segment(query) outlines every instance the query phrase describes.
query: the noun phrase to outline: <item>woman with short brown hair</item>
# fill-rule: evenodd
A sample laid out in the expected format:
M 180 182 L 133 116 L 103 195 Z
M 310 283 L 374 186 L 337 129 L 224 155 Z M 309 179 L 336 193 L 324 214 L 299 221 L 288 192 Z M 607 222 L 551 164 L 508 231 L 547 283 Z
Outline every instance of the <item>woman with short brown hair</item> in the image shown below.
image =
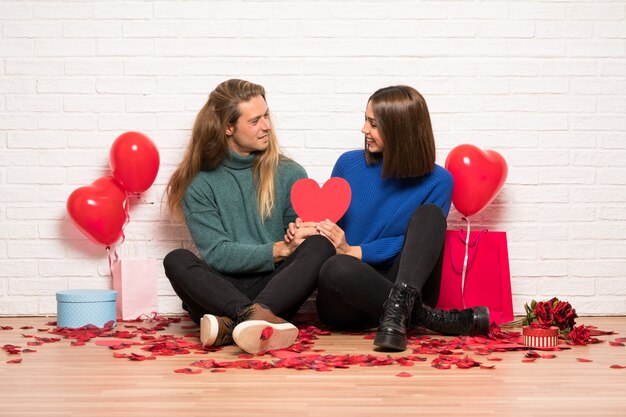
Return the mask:
M 447 214 L 450 208 L 453 183 L 452 175 L 442 167 L 435 164 L 435 142 L 427 105 L 422 95 L 412 87 L 400 85 L 379 89 L 368 100 L 362 132 L 365 136 L 365 150 L 349 151 L 342 155 L 335 164 L 332 175 L 346 179 L 352 188 L 352 200 L 348 210 L 337 225 L 329 221 L 320 222 L 317 229 L 335 245 L 338 254 L 325 261 L 318 279 L 317 309 L 320 317 L 325 323 L 338 328 L 370 328 L 380 324 L 374 342 L 380 348 L 400 351 L 406 349 L 406 328 L 413 323 L 444 334 L 486 334 L 489 329 L 489 316 L 487 307 L 477 307 L 473 309 L 444 311 L 431 308 L 437 301 L 441 276 L 441 264 Z

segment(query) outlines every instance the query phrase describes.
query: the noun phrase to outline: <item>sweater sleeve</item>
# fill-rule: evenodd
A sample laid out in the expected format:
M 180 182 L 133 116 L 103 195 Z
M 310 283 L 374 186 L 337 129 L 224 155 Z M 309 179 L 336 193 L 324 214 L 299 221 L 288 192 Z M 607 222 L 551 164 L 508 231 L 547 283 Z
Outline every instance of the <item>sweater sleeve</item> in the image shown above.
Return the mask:
M 402 248 L 404 240 L 404 235 L 400 236 L 396 236 L 379 239 L 368 243 L 364 243 L 360 244 L 362 252 L 362 261 L 369 264 L 379 264 L 388 261 L 396 256 Z
M 441 167 L 437 166 L 436 171 L 438 177 L 435 185 L 432 191 L 424 202 L 423 204 L 437 204 L 442 210 L 444 217 L 447 217 L 451 206 L 451 201 L 454 181 L 452 176 L 448 171 Z
M 189 188 L 183 202 L 183 210 L 185 214 L 185 220 L 191 235 L 202 257 L 210 266 L 223 273 L 240 273 L 272 271 L 274 267 L 273 256 L 273 248 L 274 242 L 263 244 L 252 244 L 235 242 L 223 227 L 217 207 L 211 189 L 202 192 Z

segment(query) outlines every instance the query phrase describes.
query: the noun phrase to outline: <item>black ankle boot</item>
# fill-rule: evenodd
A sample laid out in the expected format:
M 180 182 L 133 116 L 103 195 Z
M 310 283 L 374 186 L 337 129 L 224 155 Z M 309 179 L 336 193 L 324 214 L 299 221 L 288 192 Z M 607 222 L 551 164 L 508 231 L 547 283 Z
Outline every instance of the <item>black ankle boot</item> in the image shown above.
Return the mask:
M 460 310 L 453 309 L 447 310 L 434 309 L 423 304 L 420 308 L 416 308 L 413 315 L 413 324 L 420 325 L 432 331 L 446 335 L 467 335 L 471 336 L 480 335 L 488 335 L 490 327 L 490 319 L 488 307 L 482 306 Z
M 374 340 L 374 345 L 386 349 L 396 351 L 405 351 L 407 343 L 406 329 L 409 324 L 414 302 L 420 292 L 404 283 L 399 283 L 393 287 L 387 300 L 384 305 L 384 313 L 381 322 Z

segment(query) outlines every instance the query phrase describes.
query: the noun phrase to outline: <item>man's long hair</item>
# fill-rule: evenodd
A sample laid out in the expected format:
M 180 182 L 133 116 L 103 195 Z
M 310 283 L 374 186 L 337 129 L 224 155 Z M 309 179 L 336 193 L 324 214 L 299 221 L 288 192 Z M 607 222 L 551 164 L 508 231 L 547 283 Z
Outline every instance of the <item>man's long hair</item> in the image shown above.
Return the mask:
M 195 121 L 190 140 L 182 160 L 170 179 L 166 189 L 168 209 L 171 217 L 179 219 L 183 217 L 181 204 L 188 186 L 199 171 L 210 171 L 220 166 L 228 153 L 229 147 L 226 129 L 229 125 L 234 126 L 240 117 L 239 104 L 250 100 L 255 97 L 260 96 L 265 100 L 265 89 L 261 86 L 244 80 L 232 79 L 221 83 L 211 92 L 207 101 L 198 114 Z M 275 179 L 278 163 L 281 157 L 275 132 L 272 124 L 269 134 L 269 141 L 268 146 L 264 151 L 256 153 L 253 164 L 253 176 L 257 193 L 257 200 L 259 213 L 263 221 L 270 216 L 274 205 L 275 191 Z

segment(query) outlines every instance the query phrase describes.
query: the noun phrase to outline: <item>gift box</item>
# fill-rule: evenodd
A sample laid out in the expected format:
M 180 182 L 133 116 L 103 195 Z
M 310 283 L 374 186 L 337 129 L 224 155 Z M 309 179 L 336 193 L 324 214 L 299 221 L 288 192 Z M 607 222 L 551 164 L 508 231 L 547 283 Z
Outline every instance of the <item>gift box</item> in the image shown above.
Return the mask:
M 116 306 L 117 292 L 112 290 L 92 289 L 76 289 L 72 290 L 65 290 L 56 292 L 57 308 L 57 323 L 58 327 L 77 328 L 87 325 L 93 325 L 100 328 L 104 327 L 106 323 L 111 322 L 115 325 L 116 315 Z
M 525 326 L 522 333 L 524 345 L 535 348 L 547 348 L 557 346 L 558 342 L 559 328 L 554 326 L 547 328 L 529 326 Z

